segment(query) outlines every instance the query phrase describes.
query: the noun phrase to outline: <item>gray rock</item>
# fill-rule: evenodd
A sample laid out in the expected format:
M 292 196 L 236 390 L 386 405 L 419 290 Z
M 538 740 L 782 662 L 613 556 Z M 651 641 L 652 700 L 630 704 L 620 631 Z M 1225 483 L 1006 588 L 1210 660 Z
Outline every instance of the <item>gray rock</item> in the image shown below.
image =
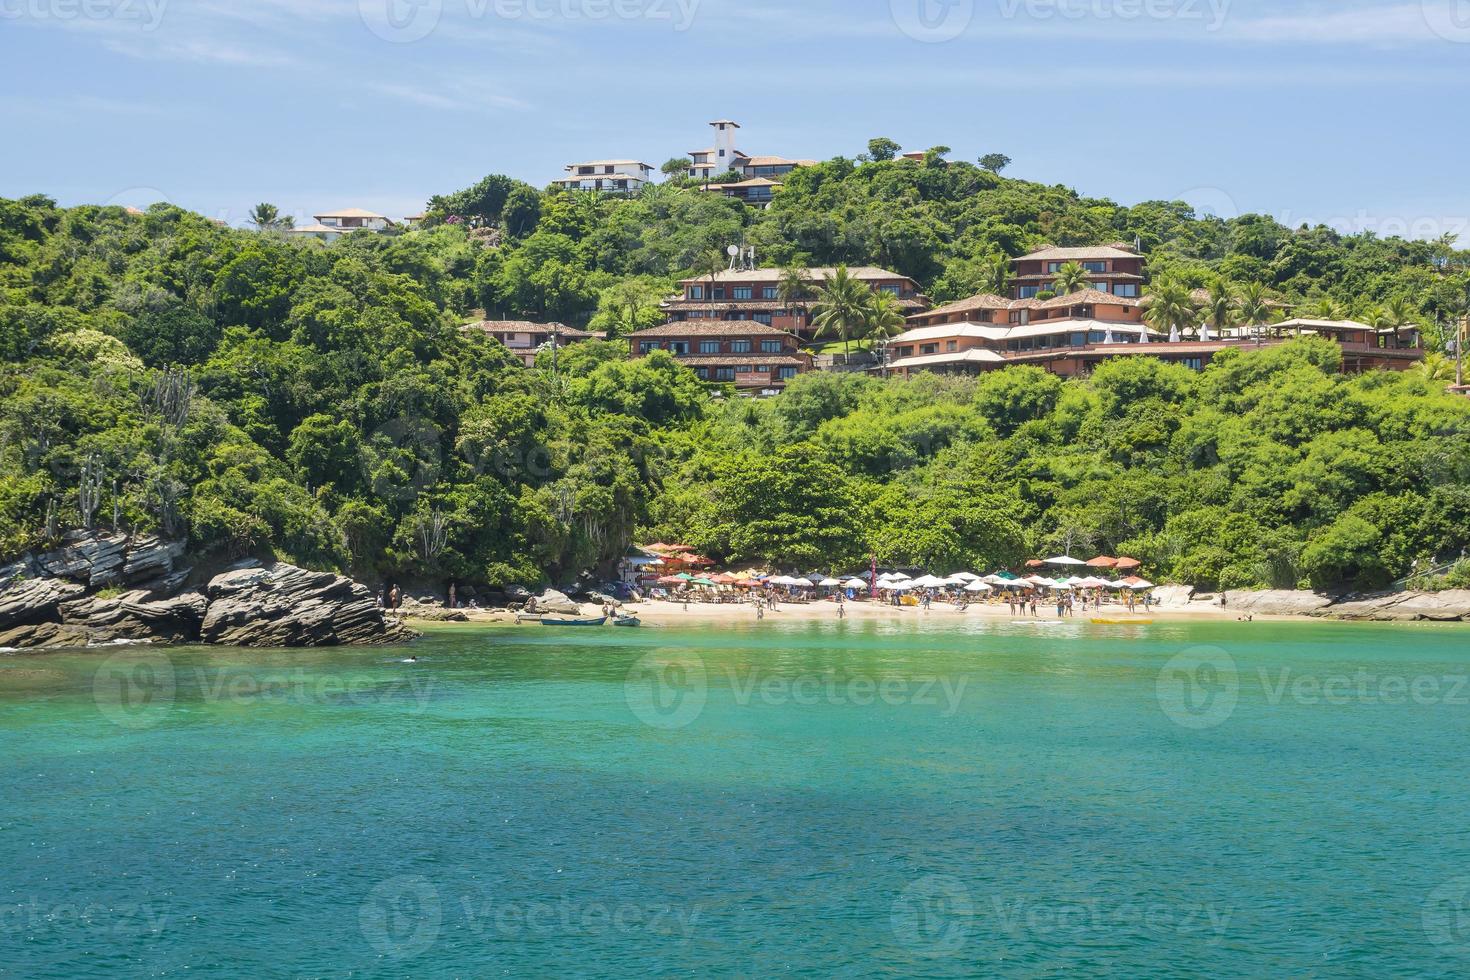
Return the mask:
M 184 541 L 166 541 L 155 536 L 145 536 L 134 539 L 128 548 L 121 572 L 122 580 L 134 582 L 171 574 L 175 560 L 183 556 L 185 549 Z
M 1167 607 L 1180 607 L 1187 606 L 1195 594 L 1192 586 L 1160 586 L 1152 591 L 1152 597 L 1159 605 Z
M 17 626 L 59 621 L 58 608 L 61 603 L 78 598 L 86 592 L 85 586 L 55 578 L 29 578 L 15 581 L 0 591 L 0 630 Z
M 1470 620 L 1470 590 L 1450 590 L 1437 593 L 1409 592 L 1385 594 L 1332 605 L 1326 612 L 1333 618 L 1382 621 L 1447 621 Z
M 124 553 L 129 540 L 128 535 L 80 531 L 68 533 L 63 539 L 63 548 L 37 556 L 38 565 L 49 575 L 87 581 L 95 586 L 114 581 L 124 562 Z
M 42 622 L 17 626 L 0 631 L 0 647 L 20 649 L 46 647 L 85 647 L 91 638 L 85 629 L 56 622 Z
M 282 563 L 265 569 L 229 571 L 211 580 L 207 588 L 209 603 L 199 634 L 205 642 L 234 645 L 283 647 L 394 643 L 407 641 L 418 635 L 394 620 L 386 618 L 365 586 L 329 572 L 312 572 Z
M 572 615 L 578 615 L 581 611 L 580 605 L 561 592 L 549 588 L 544 594 L 536 598 L 536 612 Z
M 1226 610 L 1266 615 L 1321 615 L 1332 603 L 1332 598 L 1307 591 L 1277 590 L 1254 592 L 1231 591 L 1224 593 L 1227 600 Z
M 138 590 L 107 598 L 92 596 L 62 604 L 59 608 L 64 624 L 86 630 L 93 642 L 121 639 L 147 639 L 179 643 L 196 641 L 208 606 L 207 597 L 196 591 L 157 601 L 150 601 L 147 592 Z

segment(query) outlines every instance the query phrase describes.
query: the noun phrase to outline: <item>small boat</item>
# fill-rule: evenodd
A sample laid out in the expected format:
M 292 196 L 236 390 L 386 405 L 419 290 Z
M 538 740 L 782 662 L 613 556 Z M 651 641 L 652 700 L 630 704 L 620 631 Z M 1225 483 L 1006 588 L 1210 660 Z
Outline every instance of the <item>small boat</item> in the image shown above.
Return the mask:
M 630 615 L 617 617 L 613 621 L 613 625 L 617 627 L 641 627 L 641 621 L 638 616 Z
M 552 619 L 542 618 L 540 623 L 544 626 L 585 627 L 600 627 L 605 625 L 607 620 L 603 617 L 592 619 Z
M 1092 624 L 1107 625 L 1152 625 L 1155 620 L 1147 618 L 1091 618 Z

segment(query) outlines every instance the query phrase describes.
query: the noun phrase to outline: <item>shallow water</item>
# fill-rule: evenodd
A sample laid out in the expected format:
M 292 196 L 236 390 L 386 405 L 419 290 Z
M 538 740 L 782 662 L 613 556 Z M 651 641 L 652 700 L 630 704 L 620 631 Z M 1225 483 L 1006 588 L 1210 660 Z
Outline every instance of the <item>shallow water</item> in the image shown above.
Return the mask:
M 995 623 L 763 623 L 689 629 L 440 629 L 411 649 L 272 652 L 135 648 L 0 657 L 0 976 L 802 975 L 1449 976 L 1470 973 L 1470 683 L 1470 631 L 1462 627 L 1205 623 L 1123 627 Z

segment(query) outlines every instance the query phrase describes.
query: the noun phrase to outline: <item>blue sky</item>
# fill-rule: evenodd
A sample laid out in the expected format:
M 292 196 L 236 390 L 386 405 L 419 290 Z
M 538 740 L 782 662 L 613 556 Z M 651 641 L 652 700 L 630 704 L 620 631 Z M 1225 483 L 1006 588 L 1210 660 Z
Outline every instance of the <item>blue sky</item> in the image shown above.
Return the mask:
M 1305 221 L 1428 237 L 1450 230 L 1470 243 L 1466 84 L 1470 74 L 1470 0 L 1308 3 L 1297 0 L 397 0 L 0 0 L 0 120 L 8 137 L 0 154 L 0 196 L 44 192 L 67 204 L 111 201 L 142 205 L 161 198 L 239 224 L 250 205 L 266 199 L 297 215 L 339 206 L 364 206 L 397 216 L 419 210 L 426 198 L 501 171 L 542 186 L 575 159 L 628 156 L 655 164 L 709 143 L 707 121 L 725 116 L 741 121 L 746 152 L 822 158 L 860 153 L 871 135 L 887 135 L 916 150 L 943 143 L 967 160 L 996 149 L 1013 157 L 1010 175 L 1069 185 L 1125 203 L 1179 197 L 1215 213 L 1268 212 L 1293 225 Z

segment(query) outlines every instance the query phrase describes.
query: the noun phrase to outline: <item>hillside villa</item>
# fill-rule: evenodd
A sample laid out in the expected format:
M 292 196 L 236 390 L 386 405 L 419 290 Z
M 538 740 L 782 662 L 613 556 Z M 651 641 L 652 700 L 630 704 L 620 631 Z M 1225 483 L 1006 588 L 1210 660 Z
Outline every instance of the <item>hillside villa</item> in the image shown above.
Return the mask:
M 602 335 L 571 327 L 557 322 L 543 323 L 515 320 L 485 320 L 465 325 L 465 330 L 478 330 L 499 341 L 521 360 L 526 367 L 533 367 L 538 353 L 545 346 L 554 342 L 561 346 L 589 339 L 601 339 Z
M 701 319 L 688 319 L 638 331 L 628 336 L 631 357 L 640 358 L 661 350 L 669 353 L 707 382 L 732 384 L 744 393 L 765 395 L 779 393 L 790 379 L 811 369 L 812 357 L 800 349 L 800 339 L 793 334 L 752 320 L 737 321 Z
M 699 320 L 752 321 L 796 334 L 804 339 L 811 339 L 810 307 L 815 304 L 815 288 L 836 270 L 830 267 L 806 269 L 805 274 L 810 296 L 799 304 L 781 301 L 779 286 L 782 269 L 739 269 L 680 281 L 681 293 L 660 304 L 672 321 Z M 893 294 L 906 312 L 920 312 L 930 305 L 916 281 L 900 274 L 874 267 L 855 267 L 848 270 L 850 275 L 877 290 Z
M 1064 264 L 1077 263 L 1091 276 L 1090 288 L 1099 292 L 1130 298 L 1140 297 L 1144 281 L 1144 258 L 1125 243 L 1116 243 L 1105 246 L 1062 248 L 1049 246 L 1012 260 L 1011 296 L 1017 299 L 1035 298 L 1040 292 L 1050 291 L 1057 273 Z
M 556 179 L 553 183 L 564 188 L 612 193 L 635 193 L 652 180 L 654 167 L 641 161 L 629 160 L 597 160 L 570 164 L 565 167 L 568 176 Z

